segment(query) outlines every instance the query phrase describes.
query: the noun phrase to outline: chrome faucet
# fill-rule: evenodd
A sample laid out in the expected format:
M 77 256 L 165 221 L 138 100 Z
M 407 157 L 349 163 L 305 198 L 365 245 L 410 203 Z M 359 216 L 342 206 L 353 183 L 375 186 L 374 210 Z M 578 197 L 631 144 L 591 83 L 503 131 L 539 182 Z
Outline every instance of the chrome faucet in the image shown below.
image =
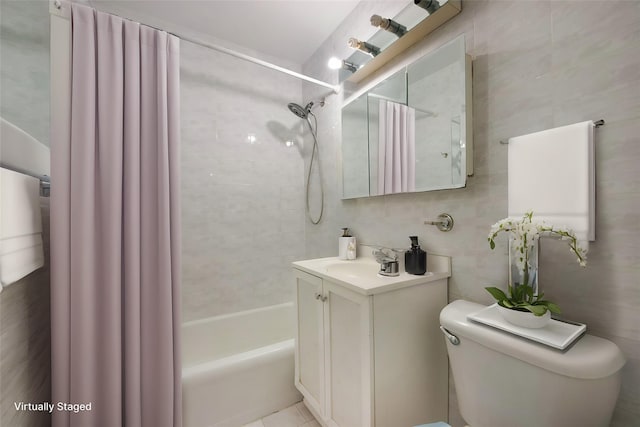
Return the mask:
M 380 269 L 378 274 L 385 276 L 391 276 L 391 277 L 399 275 L 398 252 L 397 250 L 380 246 L 374 249 L 373 254 L 376 260 L 380 265 Z

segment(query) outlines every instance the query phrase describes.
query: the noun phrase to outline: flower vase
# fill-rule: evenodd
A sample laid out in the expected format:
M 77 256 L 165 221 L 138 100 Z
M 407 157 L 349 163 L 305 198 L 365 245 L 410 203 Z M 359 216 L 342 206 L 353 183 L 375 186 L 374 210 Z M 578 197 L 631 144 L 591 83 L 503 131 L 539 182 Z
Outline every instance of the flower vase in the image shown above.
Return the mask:
M 509 283 L 513 290 L 514 294 L 519 286 L 527 285 L 531 287 L 534 295 L 538 295 L 538 239 L 534 239 L 527 241 L 517 241 L 513 239 L 510 242 L 510 254 L 509 259 L 510 263 L 509 278 Z M 536 316 L 528 310 L 515 310 L 498 306 L 500 313 L 505 320 L 515 325 L 527 328 L 540 328 L 546 326 L 551 319 L 549 310 L 542 316 Z
M 536 239 L 524 245 L 518 245 L 512 238 L 510 242 L 509 261 L 510 265 L 509 274 L 509 283 L 514 290 L 520 285 L 524 284 L 532 287 L 534 295 L 538 295 L 538 240 Z

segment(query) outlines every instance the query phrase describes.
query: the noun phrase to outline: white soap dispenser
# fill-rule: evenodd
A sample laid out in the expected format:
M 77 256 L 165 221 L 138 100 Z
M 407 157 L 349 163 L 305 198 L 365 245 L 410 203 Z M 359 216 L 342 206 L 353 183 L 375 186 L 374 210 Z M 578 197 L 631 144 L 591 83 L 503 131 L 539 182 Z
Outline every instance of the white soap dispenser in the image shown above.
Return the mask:
M 355 237 L 351 236 L 348 228 L 342 228 L 342 234 L 339 238 L 338 258 L 342 260 L 351 260 L 356 258 L 356 242 Z

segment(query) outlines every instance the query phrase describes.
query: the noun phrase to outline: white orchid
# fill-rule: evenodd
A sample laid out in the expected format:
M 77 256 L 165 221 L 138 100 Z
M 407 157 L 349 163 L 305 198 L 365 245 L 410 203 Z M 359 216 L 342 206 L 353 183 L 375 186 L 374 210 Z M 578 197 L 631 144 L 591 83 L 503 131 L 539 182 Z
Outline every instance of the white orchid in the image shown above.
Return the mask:
M 492 225 L 488 238 L 491 249 L 495 249 L 495 244 L 494 240 L 501 231 L 509 232 L 512 242 L 512 249 L 517 266 L 523 276 L 523 284 L 528 284 L 529 257 L 530 253 L 541 236 L 554 236 L 569 241 L 570 250 L 577 258 L 578 263 L 582 266 L 586 266 L 586 256 L 587 250 L 579 244 L 574 232 L 570 229 L 564 226 L 555 226 L 547 224 L 544 220 L 533 220 L 533 212 L 529 211 L 519 220 L 508 218 L 503 219 Z
M 582 266 L 586 266 L 586 249 L 580 245 L 573 231 L 567 227 L 548 225 L 542 220 L 533 221 L 533 212 L 529 211 L 519 220 L 508 218 L 503 219 L 492 225 L 488 238 L 491 249 L 495 248 L 494 238 L 502 231 L 508 232 L 512 240 L 511 248 L 515 262 L 520 274 L 521 283 L 515 284 L 514 286 L 508 285 L 508 295 L 496 287 L 489 287 L 485 288 L 496 300 L 500 306 L 519 311 L 528 311 L 537 316 L 542 316 L 548 311 L 558 314 L 561 310 L 557 305 L 550 301 L 543 299 L 544 293 L 535 294 L 535 278 L 530 276 L 530 257 L 537 242 L 541 236 L 553 236 L 568 241 L 571 252 L 576 255 L 578 263 Z

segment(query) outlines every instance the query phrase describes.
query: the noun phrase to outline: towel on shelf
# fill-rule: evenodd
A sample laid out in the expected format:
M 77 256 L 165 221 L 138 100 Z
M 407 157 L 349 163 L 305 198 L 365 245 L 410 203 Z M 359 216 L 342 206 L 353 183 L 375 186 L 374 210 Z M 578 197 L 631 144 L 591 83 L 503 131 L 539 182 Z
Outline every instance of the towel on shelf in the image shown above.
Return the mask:
M 563 225 L 573 229 L 577 237 L 586 248 L 589 240 L 595 240 L 595 185 L 594 122 L 587 121 L 511 138 L 508 145 L 508 213 L 509 217 L 520 218 L 526 211 L 533 210 L 535 217 L 543 219 L 553 225 Z
M 44 259 L 42 235 L 42 223 L 39 196 L 40 181 L 36 178 L 6 169 L 0 167 L 0 289 L 15 282 L 44 265 Z

